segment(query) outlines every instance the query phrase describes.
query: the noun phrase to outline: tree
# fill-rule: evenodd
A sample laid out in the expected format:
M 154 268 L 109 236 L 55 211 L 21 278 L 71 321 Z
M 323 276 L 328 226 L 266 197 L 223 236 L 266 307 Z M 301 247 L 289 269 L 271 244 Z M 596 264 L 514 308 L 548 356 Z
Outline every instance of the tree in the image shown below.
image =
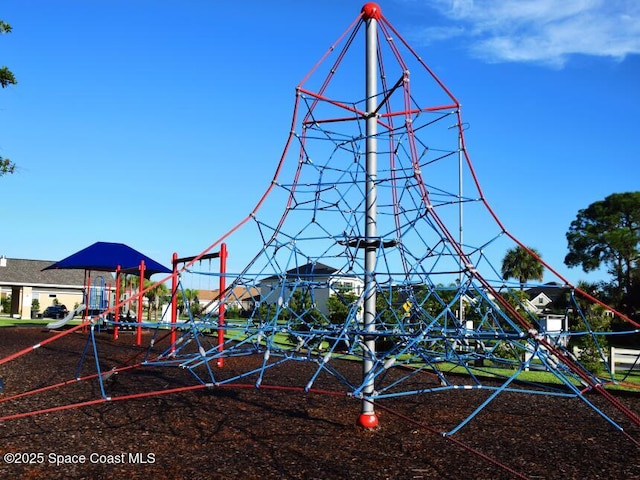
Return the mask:
M 0 87 L 5 88 L 8 86 L 17 84 L 14 74 L 5 66 L 1 66 L 0 69 Z M 15 164 L 9 159 L 0 156 L 0 177 L 6 174 L 12 174 L 15 170 Z M 12 27 L 7 23 L 1 20 L 0 21 L 0 34 L 9 33 L 12 31 Z
M 0 156 L 0 176 L 13 173 L 15 170 L 15 165 L 10 159 L 6 158 L 6 159 Z
M 294 325 L 303 325 L 310 328 L 324 325 L 328 321 L 316 307 L 312 295 L 312 290 L 308 286 L 294 290 L 287 300 L 286 307 L 290 314 L 290 318 L 294 319 Z
M 640 301 L 632 298 L 634 290 L 634 280 L 639 277 L 638 272 L 640 257 L 640 192 L 613 193 L 601 201 L 594 202 L 585 209 L 580 210 L 566 235 L 569 252 L 565 258 L 565 264 L 570 267 L 581 266 L 584 272 L 594 271 L 604 265 L 610 275 L 614 277 L 611 302 L 618 308 L 630 314 L 640 306 Z
M 200 315 L 201 311 L 201 306 L 199 302 L 198 296 L 200 292 L 198 290 L 186 288 L 183 295 L 178 294 L 177 306 L 180 311 L 184 314 L 190 312 L 190 315 L 195 316 Z M 185 308 L 188 304 L 189 309 Z
M 540 257 L 539 252 L 535 249 L 527 247 L 535 256 L 530 253 L 524 248 L 520 246 L 516 246 L 506 252 L 502 262 L 502 268 L 501 273 L 504 280 L 511 278 L 515 278 L 519 281 L 521 291 L 528 280 L 536 280 L 541 281 L 544 273 L 544 266 L 536 257 Z
M 11 312 L 11 295 L 5 295 L 7 296 L 2 296 L 0 299 L 0 312 L 9 313 Z
M 0 87 L 5 88 L 8 86 L 18 84 L 13 73 L 5 66 L 0 67 Z M 1 20 L 0 21 L 0 34 L 9 33 L 12 31 L 11 25 Z
M 147 321 L 151 321 L 151 313 L 153 309 L 155 314 L 154 318 L 157 322 L 158 312 L 159 310 L 165 302 L 169 289 L 165 284 L 161 283 L 149 289 L 145 295 L 148 301 Z M 145 279 L 145 289 L 146 289 L 152 286 L 154 282 Z
M 316 307 L 313 300 L 311 288 L 307 287 L 301 287 L 295 289 L 287 299 L 278 318 L 287 318 L 290 330 L 288 336 L 290 341 L 297 345 L 296 349 L 305 348 L 309 348 L 313 349 L 321 346 L 323 338 L 311 333 L 314 329 L 320 328 L 327 324 L 327 320 Z
M 578 297 L 576 298 L 579 308 L 569 310 L 570 331 L 574 332 L 570 338 L 570 346 L 578 348 L 578 357 L 580 362 L 585 368 L 594 373 L 600 373 L 603 368 L 603 363 L 610 347 L 608 337 L 604 335 L 598 335 L 597 332 L 606 332 L 611 330 L 612 325 L 611 318 L 606 315 L 603 307 Z M 592 296 L 599 296 L 602 286 L 598 283 L 590 283 L 581 280 L 576 287 Z
M 347 318 L 358 298 L 353 292 L 346 292 L 344 293 L 337 293 L 329 297 L 326 304 L 329 312 L 329 318 L 332 324 L 343 324 Z

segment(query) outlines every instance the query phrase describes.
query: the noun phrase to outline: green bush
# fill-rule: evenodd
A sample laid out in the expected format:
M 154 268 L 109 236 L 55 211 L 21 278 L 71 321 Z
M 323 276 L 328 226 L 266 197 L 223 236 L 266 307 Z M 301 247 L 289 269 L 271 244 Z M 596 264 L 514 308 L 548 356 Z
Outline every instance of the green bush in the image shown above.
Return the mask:
M 227 307 L 225 310 L 225 318 L 230 318 L 237 319 L 242 317 L 240 308 L 236 306 L 232 307 Z
M 12 296 L 8 295 L 4 297 L 3 296 L 0 302 L 2 307 L 2 312 L 6 314 L 10 313 L 11 311 L 11 297 Z
M 578 357 L 581 364 L 587 369 L 593 373 L 598 374 L 603 370 L 603 356 L 609 349 L 609 343 L 604 335 L 595 335 L 591 333 L 576 335 L 571 337 L 571 345 L 578 348 Z M 594 313 L 588 320 L 588 326 L 584 319 L 580 319 L 572 328 L 573 331 L 580 332 L 598 332 L 609 331 L 611 322 L 610 318 L 602 313 Z

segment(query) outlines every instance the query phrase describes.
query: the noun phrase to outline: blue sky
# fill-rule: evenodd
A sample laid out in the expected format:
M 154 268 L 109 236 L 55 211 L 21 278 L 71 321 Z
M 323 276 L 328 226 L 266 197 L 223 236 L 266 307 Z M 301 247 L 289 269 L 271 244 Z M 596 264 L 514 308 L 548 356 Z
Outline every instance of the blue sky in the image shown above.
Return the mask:
M 0 256 L 57 261 L 97 241 L 123 242 L 168 265 L 173 251 L 182 256 L 198 254 L 248 214 L 270 182 L 289 130 L 296 85 L 355 18 L 365 2 L 330 0 L 322 2 L 239 2 L 192 0 L 92 0 L 4 0 L 0 18 L 13 26 L 13 33 L 0 37 L 0 63 L 15 72 L 19 85 L 0 91 L 0 155 L 18 163 L 18 172 L 1 178 L 2 226 Z M 543 258 L 571 281 L 596 278 L 562 265 L 567 251 L 565 234 L 578 211 L 612 193 L 640 190 L 637 144 L 640 104 L 640 4 L 631 0 L 447 1 L 391 0 L 379 3 L 386 18 L 408 40 L 462 104 L 468 150 L 486 197 L 505 226 L 521 241 L 541 251 Z M 250 255 L 237 245 L 229 245 L 231 271 L 240 269 Z

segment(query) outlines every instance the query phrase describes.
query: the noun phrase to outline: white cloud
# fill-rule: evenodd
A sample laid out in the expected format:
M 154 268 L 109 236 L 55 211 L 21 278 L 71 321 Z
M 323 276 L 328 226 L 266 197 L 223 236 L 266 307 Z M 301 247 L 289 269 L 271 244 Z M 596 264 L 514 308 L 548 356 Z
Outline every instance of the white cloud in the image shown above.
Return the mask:
M 421 36 L 423 40 L 428 41 L 428 43 L 433 43 L 446 40 L 464 35 L 465 31 L 463 27 L 457 26 L 439 26 L 435 27 L 428 27 L 424 29 L 421 29 Z
M 578 54 L 611 58 L 622 61 L 627 55 L 640 53 L 640 2 L 636 0 L 433 0 L 430 4 L 452 24 L 426 28 L 422 33 L 425 41 L 432 42 L 456 36 L 465 42 L 472 53 L 488 62 L 527 62 L 544 64 L 559 67 L 563 66 L 571 55 Z

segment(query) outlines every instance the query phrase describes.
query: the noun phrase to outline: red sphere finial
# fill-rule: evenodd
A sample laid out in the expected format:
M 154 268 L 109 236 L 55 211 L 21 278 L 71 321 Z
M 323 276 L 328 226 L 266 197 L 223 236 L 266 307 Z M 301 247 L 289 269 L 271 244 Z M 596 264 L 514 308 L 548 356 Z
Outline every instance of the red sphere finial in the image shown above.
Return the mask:
M 365 20 L 372 18 L 378 20 L 381 18 L 382 14 L 379 5 L 373 2 L 371 2 L 364 5 L 362 9 L 362 15 Z

